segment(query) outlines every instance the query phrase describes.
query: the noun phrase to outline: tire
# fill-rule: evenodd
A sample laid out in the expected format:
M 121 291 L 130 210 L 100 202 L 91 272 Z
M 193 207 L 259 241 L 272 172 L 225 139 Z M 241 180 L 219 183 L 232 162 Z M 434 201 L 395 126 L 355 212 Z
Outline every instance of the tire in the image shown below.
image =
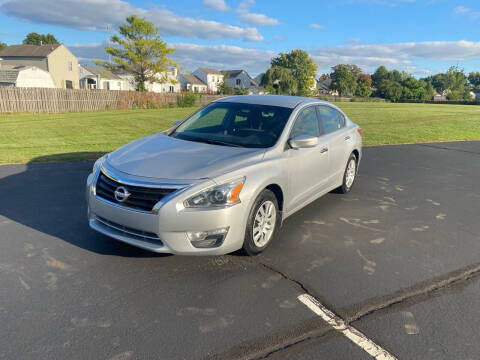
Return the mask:
M 355 184 L 357 172 L 357 160 L 356 156 L 352 153 L 349 158 L 347 162 L 346 168 L 343 176 L 343 180 L 342 184 L 338 189 L 339 193 L 346 194 L 350 192 L 354 184 Z M 353 169 L 349 168 L 353 165 Z M 351 177 L 353 174 L 353 180 Z
M 260 193 L 251 209 L 247 223 L 244 242 L 242 250 L 247 255 L 254 256 L 265 250 L 270 244 L 274 238 L 278 230 L 279 225 L 281 221 L 281 215 L 279 210 L 277 198 L 272 191 L 265 189 Z M 262 211 L 266 215 L 262 218 Z M 259 235 L 259 229 L 261 229 L 260 236 Z

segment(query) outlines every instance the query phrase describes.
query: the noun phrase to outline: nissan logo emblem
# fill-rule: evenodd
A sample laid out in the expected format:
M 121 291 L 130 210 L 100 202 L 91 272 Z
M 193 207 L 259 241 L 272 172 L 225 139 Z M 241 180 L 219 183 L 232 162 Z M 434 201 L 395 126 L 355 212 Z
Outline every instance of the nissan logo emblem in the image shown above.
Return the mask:
M 125 187 L 121 186 L 115 189 L 114 195 L 116 200 L 121 203 L 125 202 L 129 197 L 131 195 Z

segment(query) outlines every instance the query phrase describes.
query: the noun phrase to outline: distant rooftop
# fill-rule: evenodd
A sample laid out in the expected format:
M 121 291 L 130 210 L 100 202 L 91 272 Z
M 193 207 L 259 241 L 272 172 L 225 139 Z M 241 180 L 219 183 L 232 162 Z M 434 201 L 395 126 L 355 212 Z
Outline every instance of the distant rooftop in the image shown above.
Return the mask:
M 193 75 L 187 74 L 183 75 L 180 76 L 187 80 L 188 83 L 195 85 L 206 85 L 205 83 L 200 80 L 200 79 Z
M 14 45 L 8 46 L 1 51 L 0 52 L 0 57 L 45 57 L 47 56 L 62 44 L 49 44 L 47 45 Z
M 120 79 L 120 77 L 110 71 L 103 68 L 104 67 L 93 66 L 81 65 L 83 68 L 89 72 L 94 75 L 100 76 L 106 79 L 114 80 L 116 79 Z
M 206 68 L 201 68 L 199 69 L 205 72 L 205 73 L 210 74 L 222 75 L 223 74 L 219 71 L 214 69 Z
M 224 70 L 223 72 L 227 78 L 233 78 L 237 76 L 243 72 L 245 70 Z

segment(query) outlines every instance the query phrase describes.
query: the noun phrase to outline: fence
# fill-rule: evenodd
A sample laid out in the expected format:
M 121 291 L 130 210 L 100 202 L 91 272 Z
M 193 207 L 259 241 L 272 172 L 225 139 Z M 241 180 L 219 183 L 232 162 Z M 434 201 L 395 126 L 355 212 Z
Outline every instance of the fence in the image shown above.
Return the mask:
M 396 102 L 401 103 L 414 103 L 435 104 L 456 105 L 480 105 L 480 98 L 479 100 L 467 101 L 446 100 L 442 101 L 430 100 L 399 100 Z
M 185 95 L 174 93 L 159 93 L 124 91 L 90 90 L 54 89 L 42 88 L 28 88 L 0 87 L 0 113 L 16 112 L 47 113 L 78 112 L 105 110 L 166 107 L 170 106 L 173 107 L 177 105 L 177 97 Z M 204 105 L 221 97 L 220 95 L 198 94 L 196 100 L 197 105 Z

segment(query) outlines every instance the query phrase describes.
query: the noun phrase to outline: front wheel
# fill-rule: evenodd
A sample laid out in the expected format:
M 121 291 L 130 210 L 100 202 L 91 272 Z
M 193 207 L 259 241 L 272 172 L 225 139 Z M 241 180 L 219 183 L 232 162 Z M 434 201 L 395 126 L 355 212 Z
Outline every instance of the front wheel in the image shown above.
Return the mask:
M 257 198 L 250 212 L 245 235 L 243 250 L 247 255 L 252 256 L 256 255 L 265 250 L 271 242 L 277 231 L 278 225 L 280 222 L 280 214 L 276 197 L 272 191 L 264 189 Z
M 351 154 L 347 163 L 347 165 L 344 173 L 342 185 L 338 189 L 341 193 L 345 194 L 349 192 L 352 188 L 355 182 L 357 173 L 357 160 L 355 155 Z

